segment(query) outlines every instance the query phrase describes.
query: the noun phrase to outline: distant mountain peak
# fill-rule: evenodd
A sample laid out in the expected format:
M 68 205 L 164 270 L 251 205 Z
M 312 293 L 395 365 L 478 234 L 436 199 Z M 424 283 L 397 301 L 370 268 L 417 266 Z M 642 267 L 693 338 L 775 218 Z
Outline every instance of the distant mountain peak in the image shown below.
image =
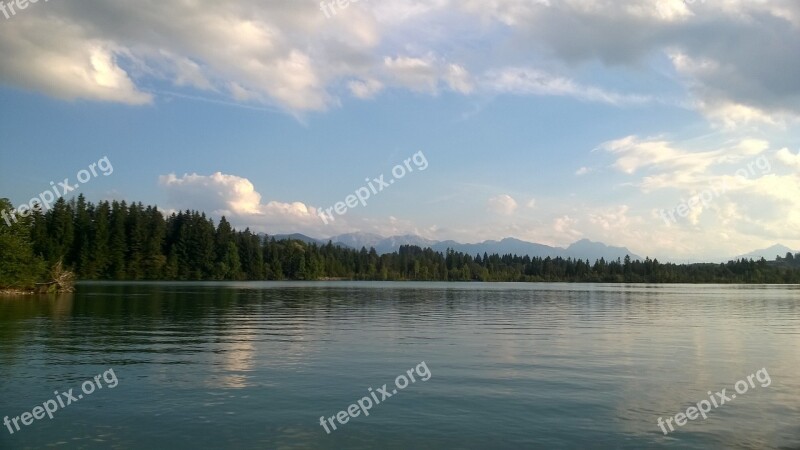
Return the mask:
M 566 251 L 568 255 L 574 258 L 587 259 L 591 261 L 603 258 L 607 260 L 621 259 L 627 256 L 634 260 L 643 258 L 635 254 L 625 247 L 621 247 L 609 246 L 600 242 L 595 242 L 585 238 L 573 243 L 567 247 Z
M 514 237 L 506 237 L 499 241 L 491 240 L 470 244 L 463 244 L 452 240 L 440 241 L 430 240 L 417 235 L 408 234 L 404 235 L 385 237 L 370 233 L 349 233 L 332 237 L 331 241 L 356 248 L 375 248 L 376 252 L 380 254 L 396 252 L 402 245 L 414 245 L 423 248 L 431 248 L 435 251 L 443 253 L 450 249 L 472 255 L 495 254 L 515 254 L 520 256 L 541 257 L 555 257 L 596 260 L 602 258 L 609 260 L 623 259 L 627 254 L 634 259 L 642 259 L 626 248 L 609 246 L 599 242 L 594 242 L 588 239 L 579 240 L 565 249 L 522 240 Z
M 757 250 L 741 255 L 736 256 L 734 259 L 747 259 L 760 260 L 762 257 L 767 260 L 774 260 L 776 256 L 784 257 L 788 253 L 795 254 L 799 252 L 781 244 L 777 244 L 764 249 Z
M 365 232 L 352 232 L 324 239 L 317 239 L 299 233 L 270 235 L 268 236 L 277 240 L 285 240 L 289 239 L 324 245 L 330 241 L 337 245 L 356 249 L 367 248 L 374 248 L 379 255 L 394 252 L 404 245 L 412 245 L 444 253 L 449 249 L 471 255 L 496 254 L 515 254 L 520 256 L 562 258 L 569 258 L 593 261 L 603 258 L 608 261 L 623 259 L 627 256 L 635 260 L 644 259 L 624 247 L 611 246 L 585 238 L 576 241 L 565 248 L 530 242 L 513 237 L 507 237 L 500 240 L 487 240 L 477 243 L 463 244 L 453 240 L 438 241 L 430 240 L 414 234 L 409 234 L 386 237 L 373 233 Z M 772 261 L 777 256 L 784 257 L 787 253 L 798 254 L 799 252 L 779 243 L 769 247 L 733 257 L 727 257 L 724 261 L 743 259 L 759 260 L 763 258 Z M 263 237 L 268 235 L 262 233 L 258 234 Z

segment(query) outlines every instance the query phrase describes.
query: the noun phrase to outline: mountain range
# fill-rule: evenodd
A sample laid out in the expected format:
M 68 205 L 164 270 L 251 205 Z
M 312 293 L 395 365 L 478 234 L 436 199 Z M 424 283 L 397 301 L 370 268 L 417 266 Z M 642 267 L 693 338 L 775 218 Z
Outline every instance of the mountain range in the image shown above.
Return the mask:
M 527 255 L 531 257 L 557 257 L 579 259 L 587 259 L 592 262 L 601 258 L 608 260 L 624 259 L 627 254 L 633 259 L 643 259 L 624 247 L 614 247 L 586 239 L 575 242 L 566 248 L 556 247 L 509 238 L 498 241 L 489 240 L 479 243 L 465 244 L 450 240 L 444 241 L 436 241 L 427 239 L 414 235 L 407 235 L 387 237 L 369 233 L 349 233 L 331 237 L 331 239 L 317 239 L 301 234 L 279 235 L 272 236 L 278 240 L 291 239 L 323 245 L 330 241 L 336 244 L 356 249 L 365 248 L 374 248 L 378 254 L 383 254 L 395 252 L 403 245 L 413 245 L 443 253 L 450 249 L 472 255 L 494 254 L 506 254 Z
M 564 248 L 529 242 L 513 238 L 506 238 L 500 241 L 488 240 L 483 242 L 463 244 L 452 240 L 440 241 L 431 240 L 415 235 L 405 235 L 386 237 L 369 233 L 351 233 L 334 236 L 328 239 L 318 239 L 297 233 L 271 236 L 279 240 L 291 239 L 322 245 L 327 244 L 329 240 L 335 244 L 355 249 L 374 248 L 379 255 L 395 252 L 403 245 L 413 245 L 444 253 L 449 249 L 472 255 L 488 253 L 526 255 L 533 257 L 557 257 L 589 260 L 592 263 L 601 258 L 608 260 L 624 259 L 627 254 L 633 259 L 644 259 L 625 247 L 610 246 L 600 242 L 594 242 L 587 239 L 580 240 Z M 770 247 L 733 257 L 719 258 L 720 262 L 743 258 L 757 260 L 761 259 L 774 260 L 776 256 L 785 256 L 787 252 L 799 253 L 783 245 L 777 244 Z
M 775 260 L 776 256 L 785 257 L 787 253 L 797 254 L 798 252 L 780 244 L 777 244 L 765 249 L 756 250 L 746 254 L 740 255 L 732 259 L 747 259 L 760 260 L 762 257 L 767 260 Z

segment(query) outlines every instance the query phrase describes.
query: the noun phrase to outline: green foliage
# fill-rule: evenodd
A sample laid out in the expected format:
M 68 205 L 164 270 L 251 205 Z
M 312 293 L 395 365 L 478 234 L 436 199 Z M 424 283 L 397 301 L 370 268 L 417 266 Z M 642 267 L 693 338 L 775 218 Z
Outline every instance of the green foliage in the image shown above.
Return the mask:
M 16 222 L 12 221 L 10 226 L 4 221 L 0 221 L 0 288 L 30 289 L 46 273 L 44 260 L 34 254 L 34 247 L 31 240 L 31 232 L 33 220 L 31 216 L 23 218 L 18 216 Z M 3 198 L 0 202 L 0 211 L 10 211 L 12 207 L 10 202 Z
M 599 260 L 591 263 L 587 260 L 487 254 L 473 256 L 451 250 L 441 253 L 413 246 L 404 246 L 392 254 L 378 255 L 374 249 L 352 249 L 328 243 L 320 245 L 291 240 L 278 241 L 254 234 L 248 229 L 236 232 L 223 216 L 217 226 L 201 212 L 187 210 L 164 217 L 156 207 L 122 202 L 91 204 L 80 195 L 77 200 L 59 201 L 45 215 L 38 211 L 9 228 L 0 222 L 0 286 L 29 286 L 44 276 L 44 269 L 63 259 L 64 265 L 75 272 L 78 279 L 137 280 L 295 280 L 340 279 L 365 280 L 581 282 L 673 283 L 800 283 L 800 256 L 787 255 L 773 262 L 745 260 L 731 261 L 725 264 L 663 264 L 656 260 Z M 0 202 L 0 206 L 10 209 L 10 204 Z

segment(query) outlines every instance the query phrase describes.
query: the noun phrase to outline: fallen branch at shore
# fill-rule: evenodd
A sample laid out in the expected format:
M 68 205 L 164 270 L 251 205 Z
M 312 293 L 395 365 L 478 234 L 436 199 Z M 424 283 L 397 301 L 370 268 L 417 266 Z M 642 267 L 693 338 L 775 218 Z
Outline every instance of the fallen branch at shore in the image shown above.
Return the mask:
M 53 266 L 51 273 L 51 281 L 35 283 L 33 288 L 4 288 L 0 289 L 0 295 L 27 295 L 36 294 L 59 293 L 66 293 L 73 292 L 75 279 L 74 274 L 70 271 L 64 269 L 61 260 Z

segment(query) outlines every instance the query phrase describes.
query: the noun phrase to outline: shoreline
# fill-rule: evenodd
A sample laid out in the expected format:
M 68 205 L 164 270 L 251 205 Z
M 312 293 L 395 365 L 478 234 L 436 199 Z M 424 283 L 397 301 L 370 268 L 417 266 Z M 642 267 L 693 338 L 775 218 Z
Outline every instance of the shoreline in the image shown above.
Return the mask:
M 710 285 L 729 286 L 733 285 L 752 286 L 800 286 L 800 283 L 771 283 L 736 281 L 683 282 L 679 281 L 669 282 L 629 281 L 568 281 L 562 280 L 546 281 L 542 280 L 532 281 L 495 281 L 459 280 L 367 280 L 344 278 L 322 278 L 310 280 L 287 279 L 279 280 L 79 280 L 75 283 L 87 285 L 96 284 L 156 284 L 160 283 L 173 284 L 209 283 L 213 284 L 226 283 L 320 283 L 331 282 L 354 283 L 426 283 L 449 284 L 465 283 L 484 284 L 558 284 L 573 285 L 577 284 L 598 285 L 602 284 L 621 285 L 635 285 L 639 286 L 652 285 L 695 285 L 699 286 Z
M 0 289 L 0 295 L 4 295 L 9 296 L 16 295 L 20 296 L 33 295 L 35 291 L 31 290 L 12 289 L 8 289 L 2 288 L 4 289 Z

